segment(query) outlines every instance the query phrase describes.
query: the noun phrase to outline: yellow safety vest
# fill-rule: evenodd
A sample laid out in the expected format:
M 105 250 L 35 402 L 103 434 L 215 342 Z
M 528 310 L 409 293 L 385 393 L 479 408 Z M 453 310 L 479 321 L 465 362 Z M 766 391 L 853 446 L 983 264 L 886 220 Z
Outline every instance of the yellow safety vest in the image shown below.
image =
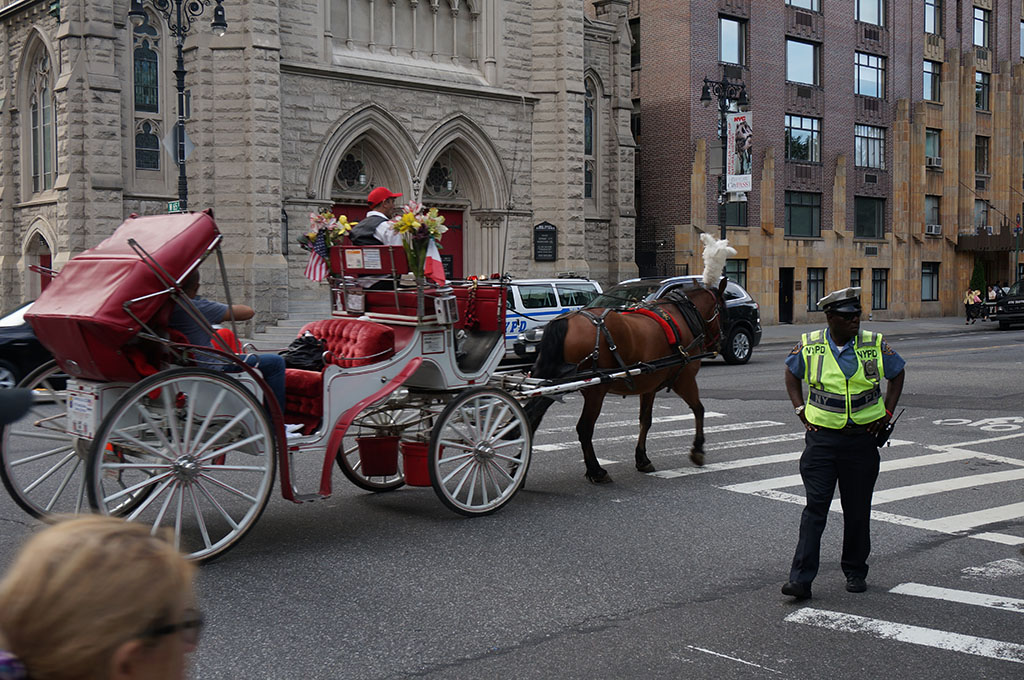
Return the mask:
M 802 351 L 805 369 L 804 378 L 809 387 L 806 403 L 805 419 L 812 424 L 833 429 L 842 429 L 851 420 L 856 424 L 863 425 L 877 420 L 885 415 L 885 407 L 882 399 L 880 383 L 883 372 L 882 353 L 882 334 L 862 330 L 854 340 L 854 350 L 858 359 L 857 370 L 851 378 L 847 379 L 829 345 L 823 329 L 802 335 Z

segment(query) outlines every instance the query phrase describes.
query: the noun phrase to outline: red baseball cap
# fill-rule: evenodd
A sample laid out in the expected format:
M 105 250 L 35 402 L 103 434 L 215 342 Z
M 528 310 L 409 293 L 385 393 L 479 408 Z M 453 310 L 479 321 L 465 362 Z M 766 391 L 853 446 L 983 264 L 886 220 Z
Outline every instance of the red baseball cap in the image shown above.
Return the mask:
M 370 192 L 367 199 L 369 205 L 373 206 L 391 198 L 401 197 L 402 193 L 394 193 L 385 187 L 381 186 L 382 187 L 377 187 Z

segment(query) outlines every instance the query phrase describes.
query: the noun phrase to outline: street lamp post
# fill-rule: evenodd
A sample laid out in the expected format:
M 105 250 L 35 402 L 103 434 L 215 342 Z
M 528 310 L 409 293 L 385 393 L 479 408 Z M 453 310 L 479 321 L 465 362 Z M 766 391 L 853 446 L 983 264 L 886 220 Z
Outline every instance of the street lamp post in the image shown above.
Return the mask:
M 178 115 L 176 125 L 176 160 L 179 172 L 178 183 L 179 208 L 182 212 L 187 211 L 188 201 L 188 191 L 185 165 L 186 159 L 185 115 L 186 105 L 185 82 L 186 72 L 183 59 L 183 49 L 184 41 L 193 24 L 211 3 L 211 0 L 150 0 L 150 4 L 163 16 L 167 23 L 170 34 L 174 37 L 176 49 L 176 67 L 174 71 L 178 98 Z M 211 29 L 218 37 L 223 36 L 227 28 L 225 14 L 221 0 L 215 0 Z M 134 26 L 140 26 L 146 21 L 146 14 L 143 8 L 143 0 L 131 0 L 129 19 Z
M 722 166 L 719 178 L 718 215 L 720 226 L 720 239 L 726 239 L 726 203 L 727 195 L 726 186 L 727 164 L 727 129 L 726 118 L 730 108 L 730 102 L 734 102 L 738 106 L 745 106 L 749 105 L 745 84 L 741 81 L 732 82 L 726 79 L 719 81 L 713 81 L 705 77 L 700 99 L 701 103 L 707 108 L 712 101 L 712 94 L 716 98 L 720 117 L 719 124 L 719 135 L 721 143 L 721 152 Z

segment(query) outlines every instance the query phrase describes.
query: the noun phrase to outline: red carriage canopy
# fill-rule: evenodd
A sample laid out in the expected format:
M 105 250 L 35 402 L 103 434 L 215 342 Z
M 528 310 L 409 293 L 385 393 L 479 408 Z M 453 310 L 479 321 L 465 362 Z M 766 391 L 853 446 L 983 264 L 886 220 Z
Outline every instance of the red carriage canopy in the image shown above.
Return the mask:
M 26 317 L 42 344 L 51 351 L 62 368 L 71 375 L 95 380 L 132 381 L 140 377 L 137 357 L 125 350 L 142 328 L 124 307 L 126 302 L 166 290 L 167 286 L 129 244 L 132 239 L 143 249 L 173 278 L 180 279 L 216 242 L 220 234 L 210 211 L 128 218 L 108 239 L 71 259 L 36 301 Z M 169 295 L 157 295 L 130 305 L 132 314 L 148 324 L 160 310 L 170 311 Z

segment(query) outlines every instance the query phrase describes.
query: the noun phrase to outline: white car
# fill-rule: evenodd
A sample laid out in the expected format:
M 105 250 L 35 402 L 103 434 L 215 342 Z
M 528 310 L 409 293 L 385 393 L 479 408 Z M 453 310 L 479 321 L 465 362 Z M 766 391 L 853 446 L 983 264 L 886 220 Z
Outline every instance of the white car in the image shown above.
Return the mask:
M 506 359 L 531 358 L 528 351 L 535 351 L 536 345 L 530 345 L 526 355 L 518 355 L 514 346 L 522 335 L 541 327 L 560 314 L 580 309 L 602 292 L 602 288 L 597 282 L 583 278 L 557 278 L 512 280 L 507 298 L 505 332 Z

